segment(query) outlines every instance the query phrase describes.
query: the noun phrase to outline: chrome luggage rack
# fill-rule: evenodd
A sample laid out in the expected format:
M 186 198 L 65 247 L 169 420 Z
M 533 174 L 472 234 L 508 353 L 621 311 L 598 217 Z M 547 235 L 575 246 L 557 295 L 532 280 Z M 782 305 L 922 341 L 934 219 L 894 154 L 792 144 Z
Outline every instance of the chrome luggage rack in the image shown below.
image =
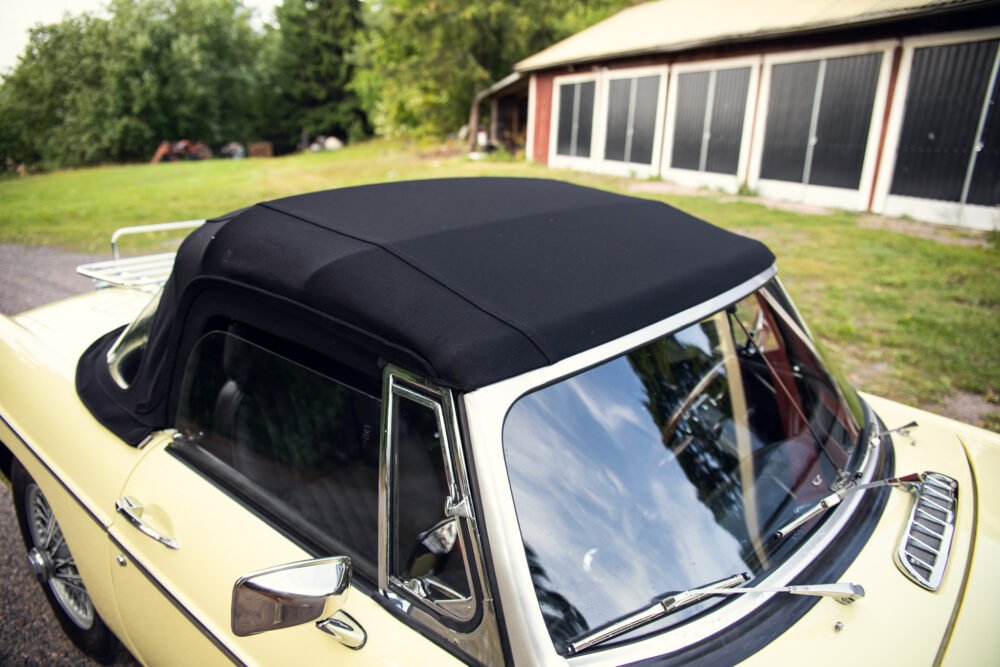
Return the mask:
M 193 220 L 126 227 L 116 230 L 112 235 L 111 242 L 113 259 L 104 261 L 86 264 L 77 267 L 77 272 L 92 279 L 97 288 L 112 286 L 128 287 L 154 292 L 165 283 L 172 270 L 176 253 L 170 252 L 127 258 L 121 258 L 118 243 L 122 237 L 130 235 L 198 228 L 205 220 Z

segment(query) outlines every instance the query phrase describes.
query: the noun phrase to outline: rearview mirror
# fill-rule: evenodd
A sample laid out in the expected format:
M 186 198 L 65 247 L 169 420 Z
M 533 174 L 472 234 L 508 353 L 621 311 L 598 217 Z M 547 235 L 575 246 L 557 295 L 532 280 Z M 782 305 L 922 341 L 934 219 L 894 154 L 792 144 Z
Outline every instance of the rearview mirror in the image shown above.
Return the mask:
M 343 605 L 351 578 L 351 560 L 347 557 L 339 556 L 291 563 L 247 574 L 237 580 L 233 588 L 231 625 L 235 636 L 245 636 L 306 623 L 331 616 Z

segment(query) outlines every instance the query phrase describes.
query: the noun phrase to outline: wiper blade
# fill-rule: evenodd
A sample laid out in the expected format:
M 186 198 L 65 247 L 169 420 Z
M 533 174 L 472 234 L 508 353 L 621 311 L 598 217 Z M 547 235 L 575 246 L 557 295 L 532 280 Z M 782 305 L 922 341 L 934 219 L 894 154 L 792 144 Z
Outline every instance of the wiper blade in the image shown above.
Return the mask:
M 710 592 L 701 592 L 712 590 L 726 590 L 750 580 L 750 575 L 744 572 L 715 582 L 702 589 L 680 592 L 654 601 L 649 606 L 611 623 L 578 635 L 569 645 L 570 654 L 577 654 L 587 649 L 660 619 L 676 610 L 694 603 L 714 594 Z
M 703 587 L 673 594 L 655 601 L 650 606 L 612 623 L 580 635 L 569 644 L 570 654 L 577 654 L 599 644 L 643 626 L 670 614 L 677 610 L 712 596 L 723 595 L 765 594 L 786 593 L 797 595 L 832 597 L 841 604 L 849 604 L 864 596 L 865 592 L 862 586 L 848 582 L 842 583 L 745 588 L 738 585 L 750 580 L 750 574 L 743 572 Z
M 774 532 L 773 538 L 780 540 L 790 534 L 809 521 L 827 510 L 837 505 L 854 492 L 887 486 L 903 486 L 913 484 L 919 484 L 923 478 L 923 473 L 914 473 L 904 476 L 879 480 L 867 483 L 850 486 L 840 489 L 823 498 L 801 514 Z

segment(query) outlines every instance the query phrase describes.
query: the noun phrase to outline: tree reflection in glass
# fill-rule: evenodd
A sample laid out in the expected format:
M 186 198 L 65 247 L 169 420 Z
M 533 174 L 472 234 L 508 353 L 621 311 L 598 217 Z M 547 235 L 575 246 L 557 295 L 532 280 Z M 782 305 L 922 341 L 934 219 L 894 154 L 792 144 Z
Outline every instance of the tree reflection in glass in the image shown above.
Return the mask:
M 797 543 L 791 539 L 775 554 L 766 537 L 797 508 L 825 494 L 854 446 L 859 429 L 836 386 L 790 317 L 758 292 L 731 308 L 639 349 L 521 398 L 508 413 L 503 435 L 505 456 L 522 535 L 533 571 L 546 574 L 533 577 L 543 613 L 555 598 L 567 614 L 542 613 L 558 651 L 568 642 L 566 623 L 595 627 L 635 610 L 662 593 L 683 590 L 742 571 L 763 572 Z M 647 633 L 681 621 L 719 602 L 709 601 L 643 630 Z

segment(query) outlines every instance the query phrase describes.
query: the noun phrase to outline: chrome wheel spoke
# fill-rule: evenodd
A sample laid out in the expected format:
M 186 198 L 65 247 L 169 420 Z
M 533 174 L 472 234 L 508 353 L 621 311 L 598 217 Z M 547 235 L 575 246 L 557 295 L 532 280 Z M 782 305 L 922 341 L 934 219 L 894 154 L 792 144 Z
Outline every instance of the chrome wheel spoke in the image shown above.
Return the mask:
M 60 581 L 68 583 L 82 588 L 83 586 L 82 578 L 78 574 L 66 572 L 67 573 L 58 573 L 54 575 L 54 578 Z
M 78 627 L 85 630 L 93 626 L 95 615 L 93 604 L 66 543 L 65 538 L 50 506 L 37 485 L 30 485 L 27 490 L 25 506 L 29 514 L 28 519 L 30 536 L 36 550 L 46 553 L 44 560 L 49 562 L 48 571 L 45 576 L 50 590 L 61 608 Z
M 89 600 L 89 595 L 84 587 L 83 588 L 82 582 L 74 582 L 61 577 L 54 577 L 52 580 L 53 583 L 67 588 L 77 593 L 87 597 L 88 602 Z M 79 604 L 80 600 L 74 600 Z
M 50 555 L 54 557 L 59 550 L 65 543 L 64 537 L 57 527 L 56 532 L 58 536 L 55 539 L 55 544 L 49 544 L 46 549 Z

